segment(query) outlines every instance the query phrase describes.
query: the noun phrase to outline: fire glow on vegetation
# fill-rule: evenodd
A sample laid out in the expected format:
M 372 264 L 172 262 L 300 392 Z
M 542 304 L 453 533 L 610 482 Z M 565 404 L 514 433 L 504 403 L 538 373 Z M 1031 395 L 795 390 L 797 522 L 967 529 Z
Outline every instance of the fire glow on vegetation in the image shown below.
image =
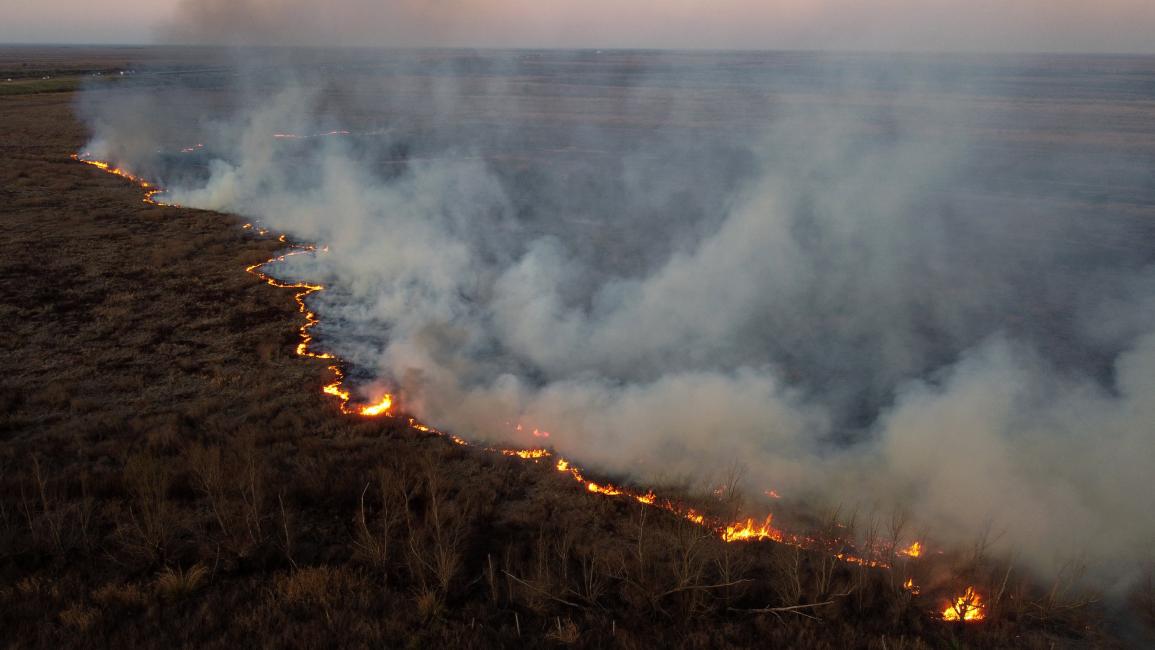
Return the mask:
M 281 281 L 262 271 L 263 266 L 276 262 L 283 262 L 290 256 L 304 254 L 316 254 L 317 246 L 288 243 L 286 235 L 280 235 L 278 239 L 290 247 L 289 251 L 257 264 L 250 265 L 244 269 L 274 287 L 295 290 L 294 299 L 300 312 L 305 316 L 305 322 L 299 329 L 300 339 L 295 350 L 297 355 L 311 358 L 333 360 L 335 356 L 327 352 L 316 352 L 311 349 L 313 338 L 310 331 L 319 321 L 318 315 L 307 307 L 306 297 L 324 289 L 324 285 L 301 282 L 290 283 Z M 332 381 L 322 387 L 322 392 L 338 399 L 341 412 L 369 417 L 388 415 L 393 403 L 393 396 L 387 393 L 366 404 L 351 404 L 351 393 L 344 385 L 344 374 L 339 365 L 328 366 L 334 377 Z M 73 154 L 73 159 L 130 181 L 145 190 L 144 202 L 152 205 L 178 207 L 174 204 L 157 201 L 156 196 L 163 193 L 163 189 L 140 177 L 107 161 L 96 160 L 86 153 Z M 267 235 L 269 231 L 265 229 L 255 229 L 260 235 Z M 204 145 L 198 145 L 181 151 L 194 151 Z M 254 229 L 253 224 L 245 224 L 244 229 Z
M 311 348 L 313 338 L 310 331 L 319 321 L 318 316 L 308 308 L 305 299 L 310 295 L 324 289 L 323 285 L 301 282 L 289 283 L 281 281 L 260 270 L 266 265 L 275 262 L 284 262 L 288 256 L 316 252 L 316 246 L 290 244 L 295 249 L 264 262 L 247 267 L 246 271 L 257 276 L 271 286 L 295 290 L 294 299 L 300 312 L 305 315 L 305 322 L 299 329 L 300 340 L 296 348 L 296 355 L 313 358 L 331 360 L 336 358 L 329 352 L 314 352 Z M 344 385 L 344 374 L 339 365 L 329 365 L 329 370 L 333 373 L 334 379 L 322 388 L 323 393 L 338 398 L 340 412 L 371 417 L 388 414 L 393 402 L 393 396 L 388 393 L 378 397 L 375 401 L 363 404 L 351 404 L 351 393 Z
M 973 586 L 968 586 L 962 595 L 958 596 L 955 600 L 946 606 L 942 613 L 943 621 L 962 621 L 966 622 L 979 621 L 985 619 L 984 606 L 980 596 Z
M 95 160 L 85 153 L 71 155 L 73 159 L 130 181 L 138 185 L 145 190 L 143 201 L 149 204 L 161 206 L 180 207 L 173 204 L 160 202 L 155 197 L 159 194 L 164 193 L 162 189 L 124 169 L 105 161 Z
M 891 566 L 883 559 L 865 558 L 830 548 L 828 543 L 821 543 L 813 538 L 784 533 L 772 525 L 773 516 L 769 513 L 760 524 L 751 518 L 727 524 L 671 499 L 659 498 L 652 490 L 642 492 L 609 483 L 599 483 L 586 479 L 580 470 L 569 461 L 545 449 L 511 449 L 484 446 L 484 450 L 536 463 L 552 457 L 556 471 L 568 474 L 588 492 L 609 497 L 627 497 L 644 505 L 662 509 L 697 525 L 711 528 L 724 543 L 753 542 L 770 540 L 802 548 L 826 550 L 844 562 L 882 568 Z M 283 262 L 290 256 L 326 252 L 327 248 L 318 249 L 315 245 L 291 243 L 283 233 L 276 238 L 290 249 L 261 263 L 251 265 L 244 269 L 274 287 L 293 290 L 295 303 L 306 320 L 298 331 L 300 337 L 295 352 L 300 356 L 334 361 L 328 368 L 333 379 L 322 387 L 322 392 L 337 399 L 341 413 L 369 417 L 393 415 L 394 396 L 387 393 L 370 402 L 354 403 L 339 361 L 332 353 L 313 351 L 312 329 L 319 321 L 318 315 L 307 307 L 306 297 L 325 289 L 321 284 L 281 281 L 262 270 L 267 264 Z M 158 202 L 155 197 L 164 191 L 149 182 L 108 162 L 96 160 L 83 153 L 72 156 L 76 160 L 131 181 L 145 190 L 144 202 L 155 205 L 175 205 Z M 980 620 L 982 616 L 978 595 L 970 589 L 943 613 L 944 620 Z M 459 436 L 443 432 L 409 418 L 410 429 L 445 437 L 457 445 L 470 446 L 469 442 Z M 896 553 L 916 559 L 923 551 L 922 542 L 916 541 Z M 277 133 L 278 138 L 320 137 L 348 133 L 335 131 L 330 133 L 301 136 Z M 264 236 L 271 234 L 268 230 L 247 222 L 243 227 Z M 534 437 L 549 438 L 549 432 L 535 428 L 530 430 Z M 904 587 L 917 595 L 918 589 L 909 579 Z M 771 498 L 780 498 L 777 492 L 770 490 L 765 494 Z M 510 426 L 520 432 L 527 430 L 520 424 Z M 198 145 L 185 151 L 194 151 L 203 145 Z
M 913 578 L 908 578 L 903 584 L 903 588 L 915 595 L 917 595 L 920 593 L 920 589 L 918 585 L 914 582 Z
M 759 525 L 754 522 L 753 518 L 749 518 L 744 522 L 739 522 L 729 525 L 722 534 L 722 539 L 727 542 L 757 540 L 764 540 L 768 539 L 780 542 L 784 540 L 783 533 L 772 526 L 772 514 L 768 514 L 764 521 Z

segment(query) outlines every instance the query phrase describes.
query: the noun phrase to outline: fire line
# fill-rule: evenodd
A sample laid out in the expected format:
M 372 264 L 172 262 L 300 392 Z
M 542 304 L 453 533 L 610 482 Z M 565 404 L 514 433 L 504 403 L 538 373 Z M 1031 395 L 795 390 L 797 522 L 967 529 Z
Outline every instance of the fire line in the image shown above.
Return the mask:
M 546 449 L 511 449 L 483 446 L 483 450 L 536 463 L 549 459 L 558 472 L 568 474 L 588 492 L 604 496 L 630 498 L 643 505 L 662 509 L 697 525 L 710 528 L 724 543 L 753 542 L 769 540 L 802 548 L 828 551 L 843 562 L 878 568 L 889 568 L 890 564 L 883 559 L 866 558 L 828 548 L 828 544 L 810 537 L 784 533 L 772 525 L 772 514 L 759 524 L 752 517 L 728 524 L 671 499 L 660 498 L 652 491 L 641 492 L 608 483 L 599 483 L 586 479 L 580 469 L 567 460 Z M 340 413 L 365 417 L 393 416 L 394 394 L 386 393 L 368 403 L 354 403 L 339 359 L 331 353 L 313 351 L 312 328 L 320 322 L 319 316 L 307 307 L 306 298 L 326 288 L 321 284 L 281 281 L 262 270 L 271 263 L 284 261 L 290 256 L 318 253 L 316 245 L 290 242 L 284 233 L 276 237 L 290 249 L 261 263 L 248 266 L 245 270 L 273 287 L 294 290 L 294 301 L 306 322 L 298 328 L 299 340 L 295 352 L 299 356 L 333 361 L 328 368 L 334 378 L 321 388 L 324 394 L 337 398 Z M 72 155 L 73 159 L 134 183 L 145 191 L 143 202 L 156 206 L 181 207 L 157 199 L 165 190 L 123 168 L 106 161 L 96 160 L 84 152 Z M 977 593 L 969 587 L 943 614 L 945 620 L 981 620 L 983 616 Z M 458 445 L 471 446 L 464 438 L 435 429 L 409 417 L 408 426 L 415 430 L 444 437 Z M 922 542 L 916 541 L 894 553 L 917 559 L 923 552 Z M 265 237 L 271 232 L 247 222 L 243 227 Z M 535 437 L 548 437 L 550 433 L 534 429 Z M 314 136 L 343 134 L 343 131 Z

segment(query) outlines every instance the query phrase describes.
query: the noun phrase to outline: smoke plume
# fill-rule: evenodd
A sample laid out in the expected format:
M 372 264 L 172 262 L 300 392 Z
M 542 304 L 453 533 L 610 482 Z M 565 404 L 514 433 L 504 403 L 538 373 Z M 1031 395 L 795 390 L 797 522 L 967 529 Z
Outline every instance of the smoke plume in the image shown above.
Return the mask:
M 798 502 L 904 507 L 937 538 L 965 544 L 990 529 L 998 546 L 1040 569 L 1082 553 L 1104 580 L 1124 580 L 1155 540 L 1148 495 L 1155 441 L 1155 270 L 1150 128 L 1125 143 L 1089 125 L 1079 111 L 1054 108 L 1076 73 L 1048 85 L 1040 73 L 1076 60 L 911 58 L 788 54 L 589 52 L 313 52 L 285 67 L 286 52 L 252 53 L 228 75 L 179 88 L 146 82 L 108 94 L 88 93 L 82 109 L 93 129 L 92 152 L 163 183 L 175 203 L 238 214 L 329 250 L 273 267 L 277 276 L 323 282 L 328 290 L 313 296 L 319 345 L 351 363 L 350 381 L 366 395 L 388 386 L 420 420 L 468 437 L 536 444 L 531 429 L 549 431 L 547 443 L 592 468 L 644 481 L 715 476 L 739 460 L 752 495 L 772 489 Z

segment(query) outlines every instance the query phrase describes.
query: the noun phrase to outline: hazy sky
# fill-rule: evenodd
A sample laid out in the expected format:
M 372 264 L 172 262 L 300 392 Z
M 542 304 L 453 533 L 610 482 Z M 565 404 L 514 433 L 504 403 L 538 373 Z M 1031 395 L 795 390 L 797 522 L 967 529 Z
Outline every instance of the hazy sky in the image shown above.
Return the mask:
M 927 50 L 1155 52 L 1155 0 L 332 0 L 109 0 L 0 0 L 0 42 L 103 43 L 142 43 L 180 41 L 217 41 L 292 44 L 543 46 Z

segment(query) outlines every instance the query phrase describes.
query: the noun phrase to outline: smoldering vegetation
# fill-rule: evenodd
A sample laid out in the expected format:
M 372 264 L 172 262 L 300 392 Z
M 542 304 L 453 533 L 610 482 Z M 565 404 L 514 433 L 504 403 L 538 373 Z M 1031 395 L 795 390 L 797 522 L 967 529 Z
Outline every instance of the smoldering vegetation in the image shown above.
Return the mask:
M 316 300 L 321 345 L 349 361 L 363 390 L 391 387 L 423 421 L 473 437 L 537 443 L 515 427 L 550 430 L 549 444 L 587 464 L 640 481 L 711 476 L 741 458 L 752 495 L 772 488 L 796 503 L 903 507 L 948 546 L 996 530 L 996 548 L 1047 574 L 1072 557 L 1086 557 L 1099 584 L 1125 590 L 1155 533 L 1145 488 L 1155 455 L 1151 408 L 1155 379 L 1152 162 L 1155 146 L 1150 117 L 1152 61 L 1117 57 L 919 57 L 765 53 L 563 52 L 357 52 L 262 50 L 241 56 L 233 74 L 207 92 L 164 84 L 86 95 L 80 109 L 93 129 L 90 150 L 162 181 L 179 204 L 237 213 L 329 248 L 329 253 L 287 263 L 276 272 L 328 284 Z

